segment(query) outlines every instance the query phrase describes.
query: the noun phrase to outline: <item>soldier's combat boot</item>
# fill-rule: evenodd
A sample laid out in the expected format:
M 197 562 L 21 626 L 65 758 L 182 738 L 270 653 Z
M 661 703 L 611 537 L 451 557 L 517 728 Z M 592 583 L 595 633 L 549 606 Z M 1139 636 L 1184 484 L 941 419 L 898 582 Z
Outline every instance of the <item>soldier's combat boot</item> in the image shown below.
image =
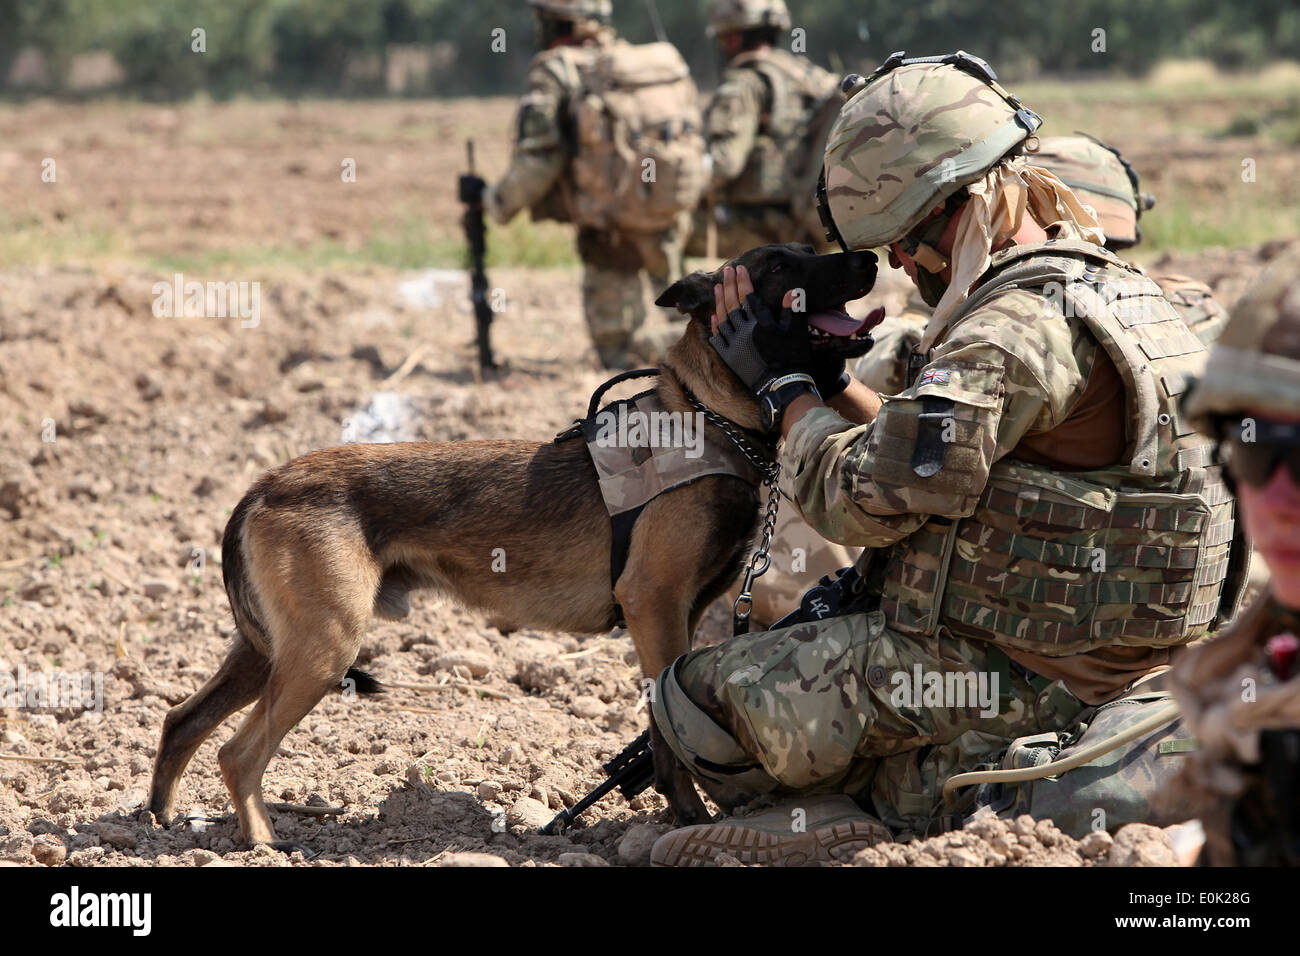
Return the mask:
M 744 863 L 775 866 L 815 866 L 822 863 L 847 862 L 860 850 L 891 838 L 889 831 L 880 822 L 863 811 L 850 797 L 843 795 L 819 795 L 786 800 L 775 806 L 744 815 L 671 831 L 657 840 L 652 849 L 651 861 L 654 866 L 714 866 L 723 854 Z

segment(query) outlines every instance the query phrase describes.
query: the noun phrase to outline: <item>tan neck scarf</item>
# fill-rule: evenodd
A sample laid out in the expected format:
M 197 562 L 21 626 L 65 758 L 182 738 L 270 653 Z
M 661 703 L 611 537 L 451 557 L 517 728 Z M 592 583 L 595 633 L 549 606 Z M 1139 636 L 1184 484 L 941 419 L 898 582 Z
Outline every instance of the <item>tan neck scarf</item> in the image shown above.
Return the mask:
M 966 186 L 970 197 L 959 225 L 949 260 L 952 272 L 951 281 L 927 325 L 921 345 L 923 351 L 929 350 L 968 295 L 973 284 L 988 268 L 993 248 L 1019 231 L 1026 209 L 1041 227 L 1062 221 L 1076 228 L 1080 238 L 1102 246 L 1106 239 L 1092 207 L 1084 205 L 1070 189 L 1051 172 L 1028 164 L 1024 157 L 1015 157 L 999 163 L 983 178 Z

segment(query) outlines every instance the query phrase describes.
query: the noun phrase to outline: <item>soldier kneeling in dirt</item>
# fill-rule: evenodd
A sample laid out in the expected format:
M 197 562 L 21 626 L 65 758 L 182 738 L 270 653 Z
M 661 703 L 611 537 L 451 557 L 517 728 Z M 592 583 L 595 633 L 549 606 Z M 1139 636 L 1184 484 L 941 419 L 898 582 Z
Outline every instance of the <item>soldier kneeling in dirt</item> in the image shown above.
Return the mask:
M 784 438 L 782 482 L 806 521 L 826 538 L 869 549 L 858 563 L 864 602 L 845 613 L 693 650 L 659 674 L 652 715 L 666 745 L 724 810 L 747 814 L 668 833 L 655 844 L 652 860 L 661 865 L 701 865 L 726 852 L 745 862 L 790 863 L 842 859 L 891 830 L 924 833 L 956 824 L 976 807 L 978 788 L 966 787 L 945 807 L 941 789 L 951 775 L 996 766 L 1018 738 L 1065 734 L 1167 669 L 1173 650 L 1214 630 L 1235 611 L 1233 502 L 1211 460 L 1212 443 L 1181 423 L 1177 397 L 1205 352 L 1152 281 L 1109 251 L 1095 217 L 1057 177 L 1029 163 L 1022 150 L 1041 122 L 977 58 L 958 53 L 937 62 L 895 55 L 850 95 L 828 139 L 821 212 L 845 250 L 889 246 L 891 264 L 905 270 L 932 311 L 922 343 L 926 363 L 905 392 L 884 398 L 837 370 L 812 362 L 804 316 L 790 306 L 774 315 L 751 291 L 747 275 L 727 270 L 712 343 L 729 367 L 753 390 Z M 1129 780 L 1107 827 L 1147 818 L 1141 781 Z M 849 418 L 822 404 L 832 394 Z
M 1272 264 L 1244 296 L 1211 354 L 1204 375 L 1189 394 L 1186 410 L 1192 422 L 1218 438 L 1252 543 L 1271 571 L 1270 585 L 1225 633 L 1189 651 L 1175 669 L 1175 690 L 1186 723 L 1199 742 L 1175 791 L 1191 813 L 1198 814 L 1207 832 L 1206 861 L 1214 865 L 1300 865 L 1300 610 L 1300 387 L 1300 253 L 1297 249 Z

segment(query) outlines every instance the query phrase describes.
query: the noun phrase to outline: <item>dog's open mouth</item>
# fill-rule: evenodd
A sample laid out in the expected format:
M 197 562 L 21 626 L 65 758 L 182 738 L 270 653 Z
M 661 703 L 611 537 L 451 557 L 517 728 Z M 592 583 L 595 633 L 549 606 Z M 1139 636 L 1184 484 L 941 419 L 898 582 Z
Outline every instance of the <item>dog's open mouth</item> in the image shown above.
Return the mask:
M 884 315 L 882 307 L 875 309 L 862 319 L 855 318 L 847 313 L 842 305 L 838 308 L 820 310 L 808 316 L 808 332 L 811 346 L 814 350 L 833 352 L 847 358 L 858 357 L 868 352 L 875 342 L 869 331 L 880 322 Z
M 838 308 L 823 310 L 812 314 L 808 317 L 809 333 L 811 338 L 828 337 L 852 337 L 861 332 L 866 324 L 866 319 L 857 319 L 848 314 L 842 305 Z

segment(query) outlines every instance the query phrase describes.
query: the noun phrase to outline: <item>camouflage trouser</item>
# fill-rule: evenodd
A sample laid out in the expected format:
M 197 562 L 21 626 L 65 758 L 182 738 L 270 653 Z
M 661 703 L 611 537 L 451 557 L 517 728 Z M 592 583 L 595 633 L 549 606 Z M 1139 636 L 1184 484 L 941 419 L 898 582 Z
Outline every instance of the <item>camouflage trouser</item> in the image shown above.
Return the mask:
M 653 310 L 658 320 L 645 329 L 647 315 L 644 280 L 648 275 L 651 300 L 682 276 L 682 228 L 651 234 L 618 233 L 582 227 L 577 234 L 578 253 L 583 262 L 582 288 L 585 319 L 598 355 L 605 367 L 625 367 L 632 361 L 658 361 L 664 348 L 681 335 L 681 327 L 671 328 L 667 324 L 683 317 L 675 310 Z
M 659 675 L 653 699 L 653 716 L 668 745 L 724 810 L 761 798 L 838 791 L 874 805 L 874 814 L 892 829 L 921 833 L 938 828 L 942 812 L 941 787 L 948 777 L 996 759 L 1017 736 L 1066 728 L 1086 707 L 1060 684 L 1021 672 L 995 647 L 954 637 L 942 628 L 932 637 L 902 635 L 888 629 L 882 612 L 872 611 L 738 638 L 685 654 Z

